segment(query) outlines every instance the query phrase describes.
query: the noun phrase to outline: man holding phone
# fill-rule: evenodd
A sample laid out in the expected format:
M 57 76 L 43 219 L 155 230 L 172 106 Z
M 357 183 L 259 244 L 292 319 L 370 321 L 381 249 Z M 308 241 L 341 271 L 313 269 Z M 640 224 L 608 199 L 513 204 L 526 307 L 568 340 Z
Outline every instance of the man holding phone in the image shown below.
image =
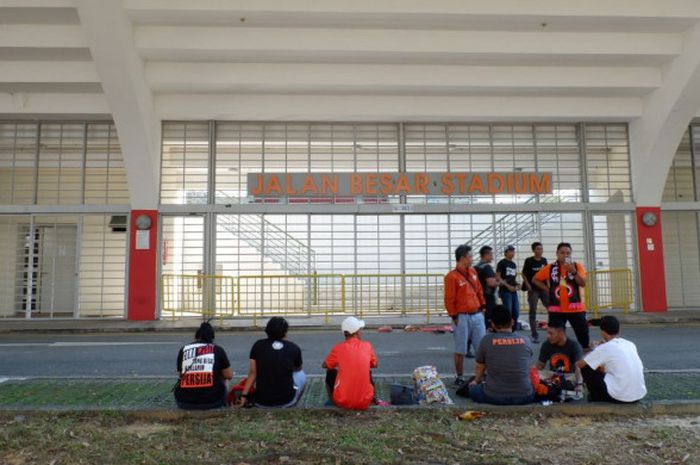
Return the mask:
M 550 324 L 570 322 L 577 339 L 585 352 L 589 351 L 590 339 L 585 306 L 583 300 L 583 288 L 586 284 L 586 272 L 583 265 L 574 261 L 571 256 L 572 250 L 571 244 L 566 242 L 560 242 L 557 247 L 556 253 L 557 261 L 542 268 L 532 279 L 532 284 L 548 293 L 548 311 Z

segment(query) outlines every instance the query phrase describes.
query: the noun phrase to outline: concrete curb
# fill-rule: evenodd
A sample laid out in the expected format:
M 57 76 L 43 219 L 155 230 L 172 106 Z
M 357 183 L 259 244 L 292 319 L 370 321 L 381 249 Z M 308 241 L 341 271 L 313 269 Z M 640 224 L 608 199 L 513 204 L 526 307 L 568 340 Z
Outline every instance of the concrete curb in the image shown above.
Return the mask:
M 59 333 L 162 332 L 193 332 L 203 320 L 199 318 L 188 318 L 173 321 L 169 320 L 145 321 L 127 321 L 122 319 L 100 320 L 0 320 L 0 333 Z M 665 313 L 652 313 L 616 314 L 623 325 L 655 325 L 700 324 L 700 310 L 684 310 Z M 372 330 L 388 325 L 398 329 L 408 325 L 421 326 L 443 326 L 451 323 L 445 315 L 431 315 L 431 323 L 426 323 L 425 316 L 413 315 L 399 316 L 365 316 L 366 328 Z M 345 315 L 329 316 L 328 322 L 322 316 L 290 316 L 286 317 L 292 327 L 296 330 L 337 330 Z M 253 318 L 240 318 L 212 321 L 219 332 L 238 332 L 261 331 L 267 317 L 257 319 L 257 326 L 253 326 Z M 541 314 L 539 319 L 545 319 L 545 315 Z
M 604 403 L 566 404 L 554 404 L 546 407 L 539 404 L 533 404 L 521 406 L 498 406 L 470 403 L 465 408 L 469 410 L 479 410 L 491 415 L 508 416 L 520 416 L 524 414 L 546 416 L 615 417 L 656 416 L 671 415 L 679 416 L 692 415 L 700 415 L 700 400 L 688 400 L 670 401 L 664 400 L 625 405 Z M 52 408 L 42 409 L 12 408 L 1 408 L 0 416 L 6 414 L 67 413 L 118 412 L 137 420 L 162 421 L 170 421 L 189 418 L 215 418 L 244 415 L 254 415 L 272 412 L 267 409 L 241 409 L 235 408 L 210 411 L 187 411 L 175 409 L 120 409 L 90 408 L 75 409 L 71 408 L 61 409 Z M 349 411 L 331 407 L 314 407 L 295 409 L 285 409 L 273 410 L 277 416 L 295 416 L 294 412 L 299 410 L 315 412 L 323 412 L 336 416 L 356 416 L 358 413 L 372 415 L 392 410 L 401 412 L 438 410 L 455 417 L 464 411 L 465 407 L 440 405 L 431 407 L 419 406 L 407 406 L 375 407 L 365 412 Z

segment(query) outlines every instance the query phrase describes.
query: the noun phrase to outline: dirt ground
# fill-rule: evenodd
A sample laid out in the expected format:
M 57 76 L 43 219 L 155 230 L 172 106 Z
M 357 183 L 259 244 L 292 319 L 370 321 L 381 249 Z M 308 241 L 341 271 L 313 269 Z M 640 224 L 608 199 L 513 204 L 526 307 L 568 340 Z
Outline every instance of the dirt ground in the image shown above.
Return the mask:
M 37 464 L 291 464 L 543 464 L 700 464 L 700 416 L 575 417 L 558 414 L 489 414 L 480 420 L 460 421 L 456 419 L 457 411 L 448 409 L 404 410 L 385 409 L 359 413 L 334 410 L 300 410 L 280 411 L 240 410 L 214 415 L 150 414 L 121 412 L 25 413 L 0 412 L 0 464 L 14 465 Z

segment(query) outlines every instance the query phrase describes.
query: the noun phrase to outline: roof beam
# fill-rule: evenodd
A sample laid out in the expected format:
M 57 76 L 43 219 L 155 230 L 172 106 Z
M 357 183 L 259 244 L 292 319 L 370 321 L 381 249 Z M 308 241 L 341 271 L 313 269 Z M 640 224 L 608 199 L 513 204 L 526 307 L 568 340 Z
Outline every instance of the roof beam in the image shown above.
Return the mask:
M 157 208 L 159 196 L 159 180 L 160 126 L 154 115 L 153 98 L 145 78 L 143 64 L 135 49 L 131 25 L 124 11 L 120 0 L 77 0 L 78 13 L 85 31 L 95 64 L 116 125 L 126 166 L 132 208 Z
M 0 115 L 20 116 L 25 115 L 63 115 L 70 117 L 77 114 L 103 117 L 110 114 L 109 106 L 103 94 L 65 93 L 0 93 Z
M 421 60 L 432 62 L 439 60 L 452 61 L 456 64 L 469 59 L 519 59 L 525 62 L 541 58 L 555 60 L 607 61 L 612 64 L 624 59 L 630 66 L 638 63 L 659 64 L 667 62 L 682 52 L 683 40 L 680 34 L 557 33 L 470 31 L 368 30 L 350 29 L 243 28 L 239 27 L 174 27 L 145 26 L 136 28 L 136 44 L 145 59 L 158 60 L 227 61 L 231 59 L 246 58 L 250 61 L 288 61 L 292 59 L 299 61 L 344 61 Z
M 666 177 L 680 142 L 690 122 L 700 107 L 700 22 L 686 34 L 684 52 L 665 69 L 663 85 L 648 96 L 644 101 L 644 108 L 642 116 L 630 123 L 630 141 L 632 157 L 632 170 L 635 200 L 639 206 L 659 206 L 662 198 Z
M 434 0 L 427 2 L 420 0 L 355 0 L 351 2 L 340 0 L 328 0 L 321 2 L 314 0 L 296 0 L 292 2 L 285 0 L 201 0 L 194 2 L 187 0 L 125 0 L 125 8 L 131 13 L 168 10 L 190 15 L 198 11 L 208 11 L 219 13 L 228 11 L 271 12 L 329 12 L 338 13 L 397 14 L 404 13 L 420 15 L 439 13 L 450 15 L 462 15 L 481 16 L 486 15 L 548 17 L 576 16 L 581 17 L 623 17 L 680 18 L 694 17 L 700 19 L 700 4 L 694 0 L 664 0 L 662 8 L 657 0 L 589 0 L 585 2 L 563 2 L 559 0 L 539 0 L 535 2 L 523 2 L 519 0 L 501 0 L 494 2 L 485 2 L 481 0 Z
M 0 61 L 0 83 L 14 82 L 37 83 L 99 83 L 100 81 L 94 63 L 81 61 Z
M 531 67 L 388 65 L 217 63 L 193 63 L 151 62 L 146 65 L 147 78 L 155 93 L 267 93 L 306 93 L 310 94 L 329 93 L 414 93 L 418 94 L 517 93 L 563 94 L 570 93 L 602 93 L 624 95 L 644 95 L 661 85 L 661 71 L 655 67 L 619 67 L 615 68 L 595 67 Z
M 80 25 L 41 25 L 41 26 L 25 24 L 7 24 L 0 26 L 0 47 L 16 48 L 20 47 L 25 48 L 87 48 L 87 43 L 85 35 Z
M 641 98 L 564 98 L 530 97 L 432 97 L 384 96 L 317 96 L 313 97 L 289 95 L 236 95 L 168 94 L 156 96 L 156 108 L 159 117 L 164 120 L 204 120 L 208 119 L 264 121 L 433 121 L 617 121 L 628 121 L 641 115 Z

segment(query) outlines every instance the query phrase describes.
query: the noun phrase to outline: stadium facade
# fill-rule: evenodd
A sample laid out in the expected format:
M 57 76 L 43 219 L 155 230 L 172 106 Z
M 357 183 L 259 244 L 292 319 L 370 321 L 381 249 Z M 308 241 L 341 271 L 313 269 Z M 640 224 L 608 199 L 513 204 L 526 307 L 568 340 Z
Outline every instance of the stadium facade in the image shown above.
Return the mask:
M 121 318 L 145 320 L 210 313 L 224 317 L 279 313 L 307 315 L 337 313 L 393 314 L 441 312 L 440 276 L 451 267 L 457 244 L 492 245 L 498 258 L 506 245 L 515 245 L 520 265 L 534 240 L 543 242 L 549 258 L 560 240 L 572 243 L 575 258 L 594 273 L 589 297 L 597 306 L 651 312 L 700 306 L 700 154 L 700 17 L 700 3 L 694 0 L 590 2 L 450 1 L 333 1 L 26 0 L 0 2 L 0 253 L 0 318 Z

